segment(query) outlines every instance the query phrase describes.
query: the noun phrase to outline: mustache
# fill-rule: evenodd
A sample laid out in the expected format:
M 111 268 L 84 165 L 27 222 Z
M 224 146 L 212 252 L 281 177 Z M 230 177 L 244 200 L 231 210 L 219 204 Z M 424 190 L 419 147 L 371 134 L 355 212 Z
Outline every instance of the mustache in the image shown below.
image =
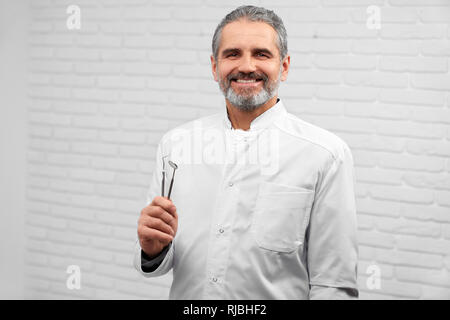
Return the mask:
M 248 73 L 238 72 L 239 73 L 229 74 L 226 78 L 228 82 L 229 82 L 233 80 L 250 80 L 254 79 L 257 80 L 261 80 L 265 82 L 268 80 L 268 76 L 263 73 L 252 72 Z

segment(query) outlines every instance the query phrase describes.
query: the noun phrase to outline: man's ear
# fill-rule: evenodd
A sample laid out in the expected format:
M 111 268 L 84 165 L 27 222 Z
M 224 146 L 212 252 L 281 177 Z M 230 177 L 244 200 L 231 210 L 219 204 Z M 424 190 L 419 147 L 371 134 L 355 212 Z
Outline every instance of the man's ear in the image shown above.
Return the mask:
M 285 81 L 287 78 L 289 70 L 290 64 L 290 56 L 288 53 L 285 58 L 282 61 L 282 68 L 281 81 Z
M 217 69 L 217 64 L 216 60 L 215 60 L 213 55 L 210 56 L 211 61 L 211 65 L 213 76 L 215 81 L 218 82 Z

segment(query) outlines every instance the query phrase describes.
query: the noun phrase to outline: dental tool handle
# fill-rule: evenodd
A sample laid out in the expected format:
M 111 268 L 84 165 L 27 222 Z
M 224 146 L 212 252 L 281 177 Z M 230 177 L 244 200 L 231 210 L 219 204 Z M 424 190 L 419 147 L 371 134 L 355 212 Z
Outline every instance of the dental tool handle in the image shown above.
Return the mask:
M 169 188 L 168 195 L 168 199 L 170 199 L 172 189 L 173 185 L 174 178 L 175 172 L 175 171 L 174 169 L 173 173 Z
M 163 170 L 162 173 L 162 185 L 161 196 L 164 197 L 165 191 L 165 170 Z

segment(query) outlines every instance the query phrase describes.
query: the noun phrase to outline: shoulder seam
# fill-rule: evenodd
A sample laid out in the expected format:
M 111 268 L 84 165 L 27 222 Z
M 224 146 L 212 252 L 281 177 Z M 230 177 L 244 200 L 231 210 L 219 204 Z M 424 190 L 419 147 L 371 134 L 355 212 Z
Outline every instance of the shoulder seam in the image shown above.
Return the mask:
M 287 131 L 277 123 L 275 125 L 283 132 L 295 138 L 301 139 L 309 142 L 322 148 L 327 151 L 332 155 L 334 161 L 335 160 L 337 159 L 337 155 L 336 155 L 328 148 L 324 146 L 305 137 L 293 135 L 293 134 Z M 294 116 L 288 113 L 289 118 L 295 121 L 296 121 L 300 120 L 298 119 Z

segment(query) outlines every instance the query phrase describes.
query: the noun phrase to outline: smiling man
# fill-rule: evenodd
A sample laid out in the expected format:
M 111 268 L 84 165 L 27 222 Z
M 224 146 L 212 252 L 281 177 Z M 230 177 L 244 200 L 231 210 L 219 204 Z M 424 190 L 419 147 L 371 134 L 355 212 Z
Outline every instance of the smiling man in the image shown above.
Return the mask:
M 139 219 L 134 263 L 137 270 L 146 277 L 161 276 L 173 268 L 173 281 L 170 293 L 170 299 L 349 299 L 358 297 L 357 272 L 356 213 L 355 208 L 353 162 L 351 153 L 346 143 L 332 133 L 304 121 L 288 113 L 278 95 L 279 83 L 287 79 L 291 59 L 287 51 L 287 35 L 282 21 L 273 11 L 253 6 L 242 6 L 229 13 L 218 26 L 213 36 L 211 63 L 213 75 L 224 95 L 226 107 L 218 114 L 196 120 L 174 129 L 165 134 L 158 146 L 155 168 L 146 206 L 142 211 Z
M 265 22 L 248 20 L 242 18 L 226 24 L 222 23 L 218 28 L 213 38 L 213 55 L 211 59 L 212 70 L 215 80 L 219 82 L 220 87 L 225 96 L 229 116 L 234 128 L 248 130 L 251 121 L 276 104 L 277 98 L 277 91 L 280 81 L 286 80 L 290 62 L 290 57 L 287 53 L 287 47 L 281 48 L 279 37 L 273 27 Z M 283 27 L 281 37 L 287 38 Z M 222 40 L 221 47 L 219 42 L 220 38 Z M 241 118 L 244 122 L 240 123 Z M 280 28 L 282 24 L 280 19 Z

